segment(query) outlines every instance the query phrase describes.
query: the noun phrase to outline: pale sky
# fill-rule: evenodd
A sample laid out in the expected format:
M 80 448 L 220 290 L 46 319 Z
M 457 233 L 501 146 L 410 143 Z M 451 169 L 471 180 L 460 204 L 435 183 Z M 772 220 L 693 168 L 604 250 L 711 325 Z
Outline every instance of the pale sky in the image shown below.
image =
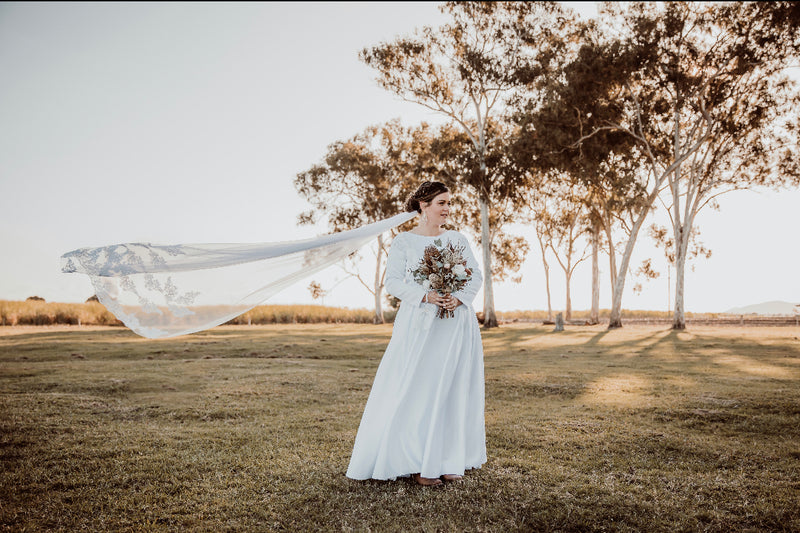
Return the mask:
M 83 301 L 93 293 L 88 278 L 59 273 L 59 255 L 76 248 L 134 241 L 161 243 L 282 241 L 309 237 L 326 231 L 325 227 L 296 227 L 296 216 L 309 207 L 292 188 L 295 175 L 321 160 L 329 143 L 350 137 L 366 127 L 400 117 L 406 125 L 443 120 L 417 105 L 401 101 L 376 85 L 372 71 L 358 60 L 359 49 L 445 20 L 432 3 L 223 3 L 2 3 L 0 9 L 0 299 L 20 300 L 36 294 L 50 301 Z M 715 253 L 687 274 L 687 310 L 714 311 L 771 300 L 800 301 L 800 249 L 795 238 L 800 191 L 782 192 L 739 192 L 721 200 L 721 212 L 705 211 L 698 218 L 703 240 Z M 544 278 L 532 231 L 521 228 L 533 248 L 522 271 L 523 282 L 495 285 L 497 310 L 545 309 Z M 369 308 L 373 297 L 357 282 L 333 267 L 273 297 L 268 303 L 311 303 L 307 285 L 313 278 L 331 290 L 325 304 Z M 667 309 L 666 271 L 659 279 L 645 283 L 641 295 L 633 295 L 630 280 L 622 306 L 637 309 Z M 583 264 L 573 279 L 573 309 L 590 307 L 589 263 Z M 563 275 L 551 258 L 553 305 L 564 308 Z M 601 306 L 610 306 L 606 257 L 601 261 Z M 648 238 L 642 234 L 636 261 L 655 254 Z M 595 11 L 592 2 L 578 6 L 586 15 Z M 661 254 L 654 265 L 666 268 Z M 371 279 L 369 263 L 362 270 Z

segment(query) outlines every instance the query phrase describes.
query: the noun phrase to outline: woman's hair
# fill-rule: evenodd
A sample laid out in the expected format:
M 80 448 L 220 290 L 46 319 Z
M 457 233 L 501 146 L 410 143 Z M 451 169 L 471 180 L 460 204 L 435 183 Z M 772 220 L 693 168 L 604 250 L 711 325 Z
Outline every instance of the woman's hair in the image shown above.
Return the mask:
M 420 202 L 424 202 L 429 203 L 438 195 L 446 192 L 450 192 L 447 186 L 441 182 L 433 181 L 425 181 L 418 187 L 416 191 L 409 196 L 405 204 L 405 210 L 408 212 L 416 211 L 421 213 L 421 209 Z

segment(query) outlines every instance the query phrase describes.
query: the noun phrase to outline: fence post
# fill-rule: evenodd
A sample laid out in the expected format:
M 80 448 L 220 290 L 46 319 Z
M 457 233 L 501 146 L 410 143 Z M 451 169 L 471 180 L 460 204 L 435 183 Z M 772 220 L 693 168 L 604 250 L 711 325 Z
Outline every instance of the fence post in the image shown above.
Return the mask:
M 564 323 L 562 313 L 558 313 L 556 317 L 555 323 L 555 327 L 553 331 L 554 332 L 559 332 L 564 331 Z

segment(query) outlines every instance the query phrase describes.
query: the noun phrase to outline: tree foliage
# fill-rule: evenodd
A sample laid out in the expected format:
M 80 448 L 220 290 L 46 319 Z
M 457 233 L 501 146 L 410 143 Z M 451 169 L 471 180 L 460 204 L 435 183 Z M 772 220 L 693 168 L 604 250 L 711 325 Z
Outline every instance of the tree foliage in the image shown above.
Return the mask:
M 298 224 L 314 224 L 321 216 L 325 216 L 331 231 L 347 230 L 390 217 L 402 211 L 405 198 L 415 189 L 413 181 L 407 179 L 410 163 L 415 159 L 408 154 L 413 144 L 411 131 L 396 120 L 383 125 L 367 127 L 363 132 L 343 141 L 336 141 L 329 145 L 322 162 L 297 175 L 294 182 L 297 192 L 312 205 L 312 209 L 299 215 Z
M 299 215 L 298 224 L 313 224 L 321 216 L 326 216 L 331 231 L 340 231 L 354 228 L 390 217 L 403 211 L 405 199 L 416 187 L 414 179 L 409 179 L 424 163 L 424 157 L 420 157 L 419 150 L 426 145 L 427 124 L 416 128 L 407 128 L 396 120 L 380 126 L 373 126 L 347 140 L 334 142 L 329 146 L 322 162 L 297 175 L 294 182 L 297 192 L 312 205 L 312 209 Z M 383 261 L 386 249 L 382 235 L 377 240 L 375 275 L 372 284 L 366 283 L 357 271 L 344 269 L 356 277 L 375 297 L 375 323 L 383 323 L 382 300 L 385 272 Z M 410 222 L 399 229 L 410 229 L 414 224 Z
M 451 17 L 450 22 L 438 28 L 425 27 L 409 36 L 362 50 L 361 59 L 377 71 L 379 84 L 404 99 L 426 107 L 447 117 L 460 127 L 469 139 L 478 162 L 477 171 L 463 176 L 462 181 L 474 192 L 480 212 L 481 230 L 480 236 L 484 270 L 484 326 L 497 327 L 497 319 L 494 311 L 491 225 L 492 191 L 499 182 L 505 191 L 516 191 L 522 188 L 512 183 L 512 175 L 499 176 L 491 173 L 487 160 L 497 139 L 493 134 L 493 123 L 502 113 L 502 106 L 520 82 L 520 78 L 534 79 L 553 54 L 550 44 L 556 49 L 560 41 L 553 38 L 560 22 L 560 8 L 555 2 L 447 2 L 441 9 Z
M 673 226 L 677 272 L 675 327 L 683 327 L 683 269 L 695 215 L 721 193 L 737 188 L 795 183 L 798 169 L 796 116 L 786 112 L 797 105 L 797 92 L 782 73 L 789 59 L 797 56 L 796 8 L 784 3 L 741 3 L 723 4 L 671 2 L 667 3 L 604 4 L 600 23 L 585 27 L 586 40 L 538 107 L 526 111 L 524 127 L 534 130 L 531 139 L 538 163 L 564 169 L 587 185 L 589 202 L 598 206 L 611 201 L 615 211 L 629 214 L 628 239 L 615 279 L 610 327 L 620 326 L 621 296 L 633 246 L 647 214 L 662 200 L 666 205 Z M 597 209 L 594 215 L 603 220 L 604 209 Z M 794 16 L 787 22 L 775 13 Z
M 622 295 L 628 273 L 649 279 L 658 274 L 649 259 L 633 273 L 632 253 L 647 218 L 662 205 L 671 227 L 650 230 L 676 268 L 674 328 L 683 328 L 684 271 L 687 260 L 711 253 L 697 239 L 696 216 L 706 207 L 716 207 L 719 195 L 738 189 L 800 185 L 798 89 L 786 73 L 800 58 L 800 4 L 792 2 L 668 3 L 604 3 L 597 20 L 578 25 L 568 11 L 554 2 L 446 2 L 441 8 L 450 20 L 438 28 L 424 27 L 404 37 L 363 49 L 359 57 L 376 72 L 378 85 L 407 100 L 446 116 L 450 122 L 440 127 L 403 128 L 396 120 L 330 146 L 324 162 L 297 176 L 296 187 L 315 207 L 299 218 L 305 224 L 325 214 L 332 230 L 354 227 L 398 213 L 405 198 L 423 178 L 444 181 L 454 191 L 453 224 L 472 233 L 481 245 L 484 265 L 484 308 L 487 326 L 496 325 L 492 281 L 506 279 L 517 272 L 529 248 L 524 239 L 505 233 L 511 223 L 529 219 L 536 228 L 549 285 L 546 249 L 571 251 L 577 234 L 587 229 L 593 251 L 593 317 L 599 297 L 597 251 L 605 243 L 609 257 L 612 307 L 609 327 L 621 326 Z M 563 262 L 568 280 L 576 262 Z M 572 245 L 559 248 L 559 239 Z

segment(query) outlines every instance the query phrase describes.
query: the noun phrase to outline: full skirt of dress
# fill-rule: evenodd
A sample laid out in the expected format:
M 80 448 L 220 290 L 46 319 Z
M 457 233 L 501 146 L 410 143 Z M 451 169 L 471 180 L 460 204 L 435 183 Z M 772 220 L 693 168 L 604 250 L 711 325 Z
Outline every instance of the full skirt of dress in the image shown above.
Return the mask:
M 416 305 L 401 305 L 395 320 L 392 337 L 379 366 L 360 424 L 347 474 L 348 478 L 386 480 L 417 473 L 424 477 L 435 478 L 445 474 L 462 474 L 468 469 L 477 468 L 486 462 L 484 407 L 484 373 L 482 344 L 477 320 L 470 305 L 462 305 L 455 309 L 455 317 L 442 319 L 435 317 L 436 305 L 423 303 Z

